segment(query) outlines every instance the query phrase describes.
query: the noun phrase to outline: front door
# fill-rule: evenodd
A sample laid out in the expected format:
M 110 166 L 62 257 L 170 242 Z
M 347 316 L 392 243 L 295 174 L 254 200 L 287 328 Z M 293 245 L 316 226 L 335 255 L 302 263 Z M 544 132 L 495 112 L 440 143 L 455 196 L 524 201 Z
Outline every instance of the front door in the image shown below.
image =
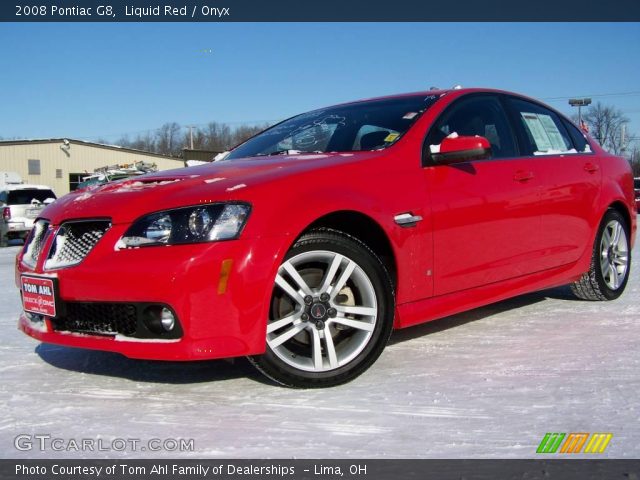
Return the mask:
M 537 269 L 537 261 L 541 255 L 541 218 L 539 207 L 541 187 L 545 181 L 534 159 L 519 158 L 514 135 L 499 99 L 492 95 L 482 94 L 462 98 L 449 107 L 433 125 L 426 139 L 425 150 L 430 149 L 448 135 L 479 135 L 489 139 L 494 158 L 451 165 L 428 165 L 423 169 L 432 208 L 434 253 L 434 294 L 440 295 L 501 281 L 530 273 Z

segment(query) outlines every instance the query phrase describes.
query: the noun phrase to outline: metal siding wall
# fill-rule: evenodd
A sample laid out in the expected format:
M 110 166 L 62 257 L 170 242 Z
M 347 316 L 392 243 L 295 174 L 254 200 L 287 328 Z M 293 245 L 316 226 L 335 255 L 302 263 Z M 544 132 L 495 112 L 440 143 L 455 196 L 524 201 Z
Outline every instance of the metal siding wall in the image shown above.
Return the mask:
M 165 170 L 184 167 L 182 159 L 171 159 L 125 151 L 97 147 L 71 142 L 68 151 L 68 155 L 60 148 L 62 141 L 53 143 L 37 143 L 14 145 L 0 145 L 0 171 L 9 171 L 18 172 L 26 183 L 30 183 L 47 185 L 52 187 L 57 196 L 61 196 L 69 192 L 69 173 L 91 172 L 95 169 L 109 165 L 132 163 L 139 161 L 155 163 L 159 170 Z M 41 163 L 41 175 L 28 175 L 28 159 L 39 159 Z M 62 179 L 56 179 L 56 169 L 62 169 Z

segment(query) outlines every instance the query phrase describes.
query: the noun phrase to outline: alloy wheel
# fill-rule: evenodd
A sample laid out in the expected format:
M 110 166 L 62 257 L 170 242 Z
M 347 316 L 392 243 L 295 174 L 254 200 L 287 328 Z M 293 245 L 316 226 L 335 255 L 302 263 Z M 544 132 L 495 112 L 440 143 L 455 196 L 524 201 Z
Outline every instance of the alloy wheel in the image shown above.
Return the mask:
M 623 225 L 617 220 L 611 220 L 607 224 L 603 231 L 600 246 L 600 265 L 602 276 L 607 286 L 612 290 L 617 290 L 622 285 L 628 269 L 629 257 L 627 237 Z
M 340 368 L 353 360 L 360 354 L 370 341 L 378 319 L 378 308 L 375 290 L 371 281 L 361 266 L 352 259 L 336 252 L 321 250 L 312 250 L 294 256 L 288 259 L 279 267 L 275 282 L 277 287 L 272 300 L 270 318 L 267 327 L 267 344 L 276 356 L 293 368 L 309 372 L 324 372 Z

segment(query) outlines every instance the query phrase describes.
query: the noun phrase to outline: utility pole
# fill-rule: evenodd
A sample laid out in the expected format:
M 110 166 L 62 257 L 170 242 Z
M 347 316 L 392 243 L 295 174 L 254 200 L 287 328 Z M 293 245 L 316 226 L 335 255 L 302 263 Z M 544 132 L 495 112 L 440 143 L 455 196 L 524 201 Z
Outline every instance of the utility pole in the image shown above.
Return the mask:
M 193 128 L 197 127 L 194 125 L 188 125 L 187 128 L 189 128 L 190 144 L 190 149 L 192 150 L 194 149 L 193 138 Z

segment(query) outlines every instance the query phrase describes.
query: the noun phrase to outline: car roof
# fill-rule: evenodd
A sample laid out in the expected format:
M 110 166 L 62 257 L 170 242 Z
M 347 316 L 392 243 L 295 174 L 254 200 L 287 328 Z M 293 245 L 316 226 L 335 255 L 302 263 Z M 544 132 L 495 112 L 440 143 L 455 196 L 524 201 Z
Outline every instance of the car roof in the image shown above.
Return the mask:
M 486 93 L 503 94 L 522 98 L 537 103 L 545 105 L 544 102 L 540 101 L 539 99 L 515 92 L 505 90 L 482 87 L 468 87 L 466 88 L 437 89 L 422 91 L 418 91 L 368 98 L 336 104 L 335 106 L 352 104 L 364 102 L 389 99 L 423 95 L 428 96 L 432 95 L 441 97 L 454 92 L 457 96 L 472 93 Z
M 471 87 L 465 88 L 455 87 L 450 89 L 437 89 L 424 91 L 420 91 L 370 98 L 339 104 L 335 106 L 347 105 L 364 102 L 423 95 L 443 97 L 449 94 L 454 94 L 458 97 L 466 94 L 475 93 L 489 93 L 507 95 L 520 98 L 543 106 L 549 109 L 573 123 L 576 124 L 565 114 L 536 98 L 515 92 L 505 90 L 480 87 Z
M 383 100 L 416 96 L 424 95 L 427 96 L 431 95 L 442 96 L 454 90 L 450 89 L 445 89 L 441 90 L 439 89 L 437 90 L 419 91 L 396 94 L 375 97 L 365 98 L 353 101 L 344 102 L 333 105 L 334 106 L 338 106 L 354 104 L 364 102 Z M 459 89 L 454 91 L 460 91 Z M 465 90 L 471 90 L 470 88 Z

